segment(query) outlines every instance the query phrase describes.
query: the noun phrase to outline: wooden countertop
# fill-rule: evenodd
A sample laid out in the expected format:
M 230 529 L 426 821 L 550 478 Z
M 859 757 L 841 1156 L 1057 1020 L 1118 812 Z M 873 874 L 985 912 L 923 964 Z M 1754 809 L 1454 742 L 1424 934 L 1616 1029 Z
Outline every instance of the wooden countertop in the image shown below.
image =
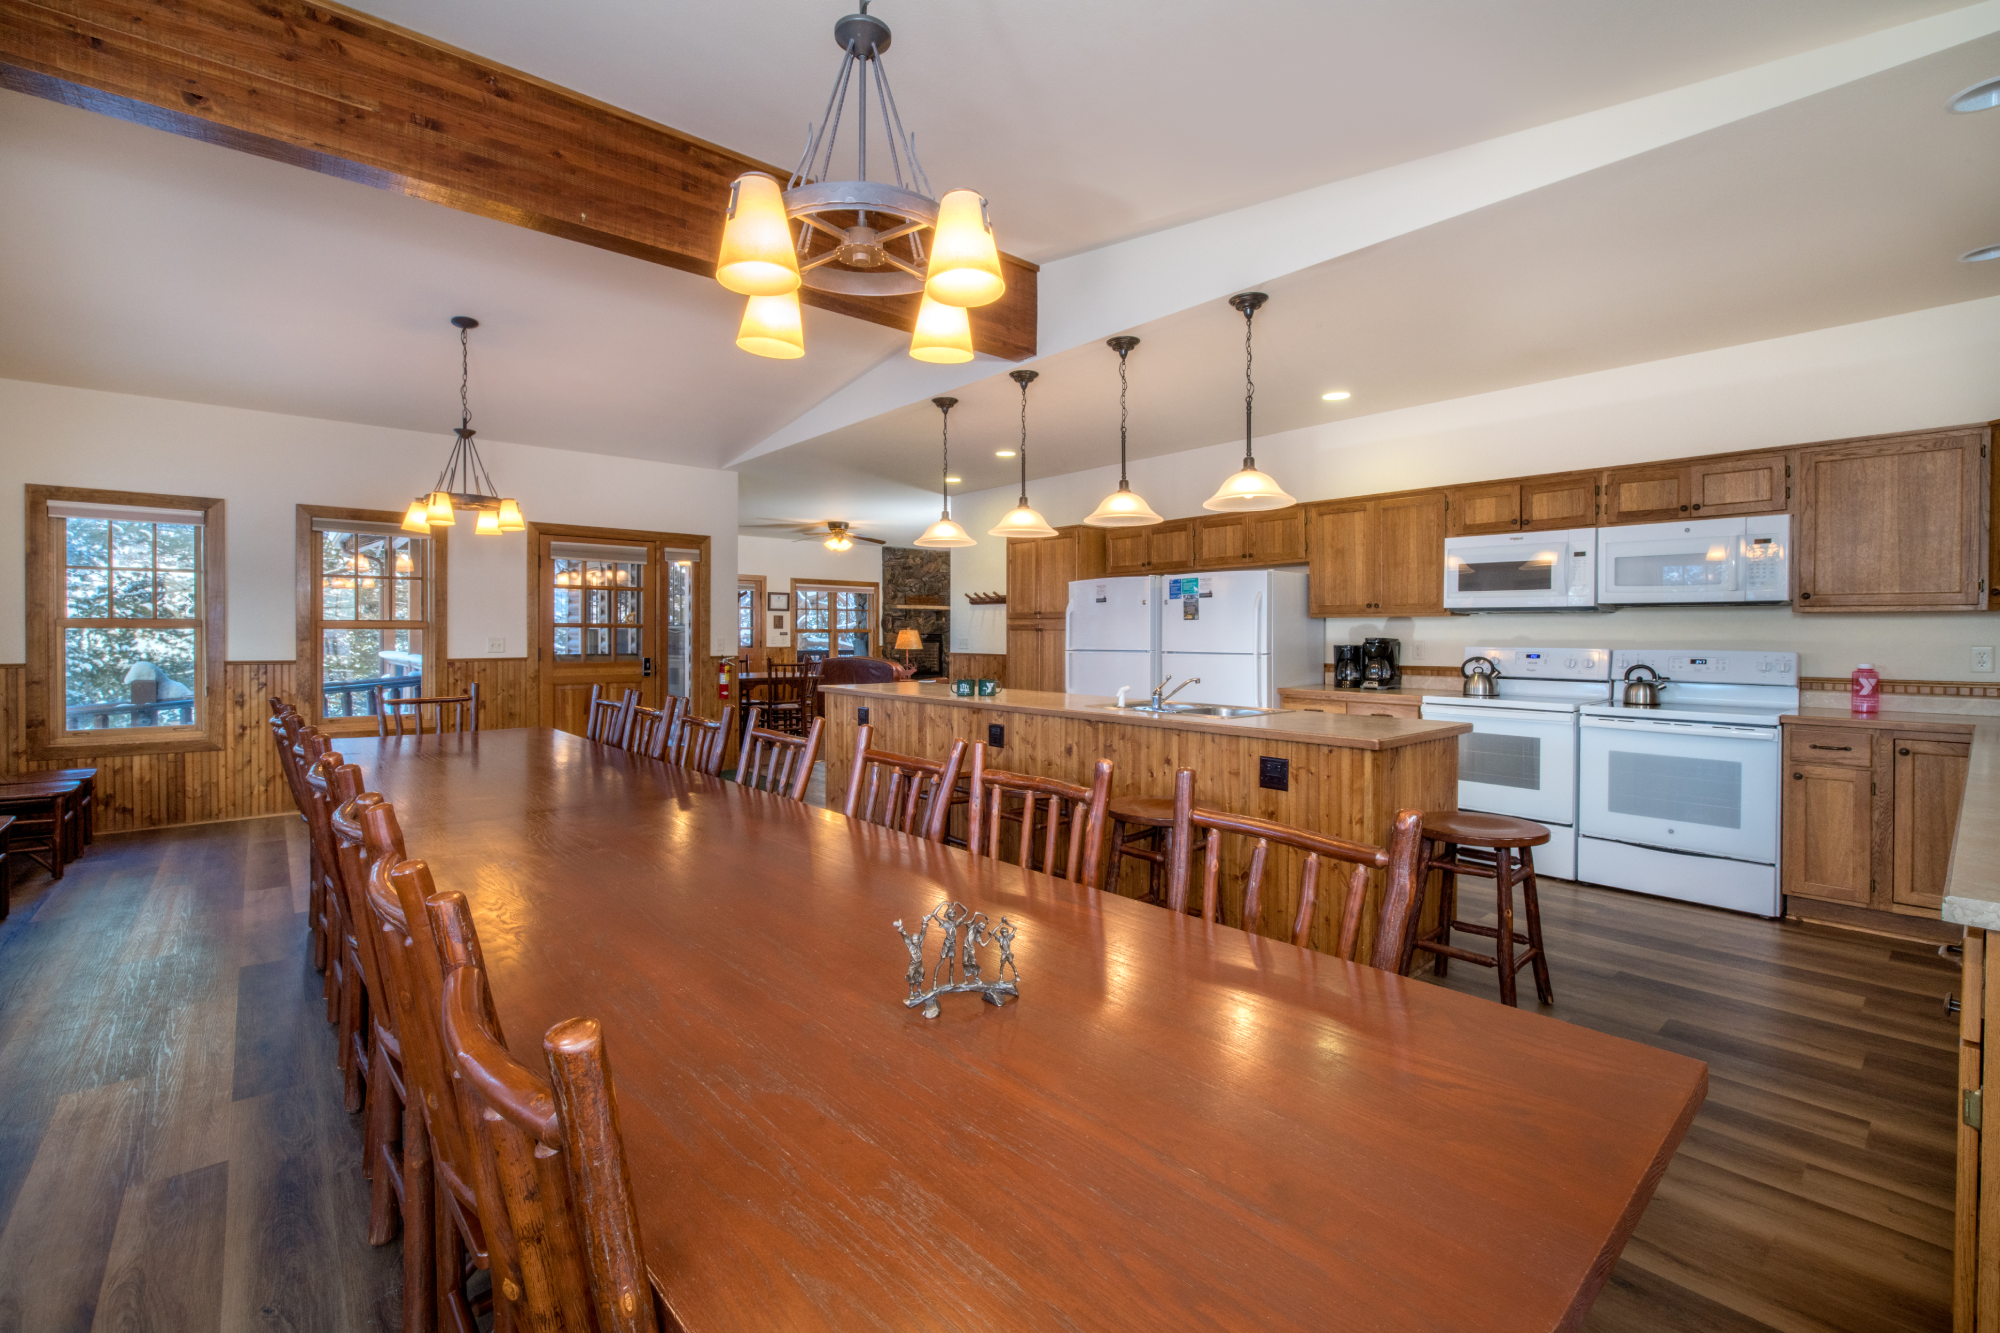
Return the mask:
M 1349 749 L 1383 750 L 1447 739 L 1472 730 L 1468 724 L 1290 711 L 1261 716 L 1224 719 L 1182 715 L 1161 717 L 1109 708 L 1116 701 L 1109 697 L 1010 689 L 989 697 L 959 697 L 944 683 L 896 682 L 891 683 L 822 686 L 822 691 L 891 699 L 907 699 L 944 706 L 1056 716 L 1070 716 L 1095 722 L 1275 739 Z
M 1970 759 L 1940 916 L 1949 923 L 2000 931 L 2000 715 L 1963 712 L 1935 712 L 1886 706 L 1876 717 L 1853 717 L 1844 697 L 1835 696 L 1838 701 L 1824 704 L 1805 703 L 1782 721 L 1816 725 L 1866 728 L 1903 727 L 1958 733 L 1971 741 Z

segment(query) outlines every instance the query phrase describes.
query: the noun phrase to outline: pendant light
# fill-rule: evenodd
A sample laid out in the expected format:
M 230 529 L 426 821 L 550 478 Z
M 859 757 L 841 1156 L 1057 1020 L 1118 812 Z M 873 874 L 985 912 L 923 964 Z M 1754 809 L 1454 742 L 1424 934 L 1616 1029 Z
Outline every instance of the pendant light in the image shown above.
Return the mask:
M 1244 315 L 1246 328 L 1245 340 L 1246 362 L 1246 436 L 1243 468 L 1225 480 L 1216 493 L 1202 504 L 1206 510 L 1238 512 L 1272 510 L 1288 507 L 1297 503 L 1294 497 L 1283 491 L 1273 478 L 1256 468 L 1252 443 L 1252 412 L 1254 401 L 1251 331 L 1255 312 L 1268 301 L 1268 296 L 1260 291 L 1231 296 L 1229 304 Z
M 1089 525 L 1103 527 L 1121 527 L 1153 525 L 1164 521 L 1141 497 L 1131 491 L 1127 477 L 1127 356 L 1140 342 L 1136 336 L 1123 335 L 1107 340 L 1107 344 L 1119 356 L 1120 398 L 1120 475 L 1118 487 L 1083 521 Z
M 796 291 L 775 295 L 754 295 L 749 297 L 736 341 L 739 348 L 756 355 L 777 359 L 795 359 L 805 355 L 800 302 Z
M 911 358 L 938 364 L 961 364 L 972 360 L 974 355 L 968 314 L 966 308 L 942 304 L 925 294 L 921 299 L 909 351 Z
M 781 188 L 775 177 L 763 172 L 749 172 L 732 182 L 715 278 L 725 289 L 747 296 L 778 296 L 793 292 L 802 284 Z
M 1026 485 L 1027 457 L 1027 388 L 1038 377 L 1039 371 L 1021 369 L 1010 372 L 1010 376 L 1021 388 L 1021 443 L 1018 451 L 1021 473 L 1021 491 L 1016 509 L 1010 512 L 990 531 L 990 535 L 1011 538 L 1040 538 L 1058 536 L 1057 532 L 1029 504 Z
M 942 304 L 963 307 L 983 306 L 999 299 L 1006 291 L 985 199 L 972 189 L 955 189 L 947 192 L 939 202 L 939 213 L 923 290 Z
M 942 415 L 943 465 L 941 489 L 943 505 L 940 519 L 913 542 L 916 546 L 930 548 L 956 548 L 977 545 L 976 540 L 950 517 L 949 502 L 948 413 L 960 401 L 953 397 L 941 396 L 932 399 L 933 404 L 939 408 Z
M 433 526 L 455 526 L 455 507 L 473 511 L 476 517 L 475 534 L 484 536 L 524 530 L 525 523 L 515 499 L 498 496 L 473 439 L 476 433 L 470 426 L 469 393 L 469 331 L 479 326 L 477 318 L 457 315 L 449 322 L 461 332 L 461 425 L 453 431 L 457 439 L 432 491 L 411 501 L 401 526 L 406 531 L 427 534 Z

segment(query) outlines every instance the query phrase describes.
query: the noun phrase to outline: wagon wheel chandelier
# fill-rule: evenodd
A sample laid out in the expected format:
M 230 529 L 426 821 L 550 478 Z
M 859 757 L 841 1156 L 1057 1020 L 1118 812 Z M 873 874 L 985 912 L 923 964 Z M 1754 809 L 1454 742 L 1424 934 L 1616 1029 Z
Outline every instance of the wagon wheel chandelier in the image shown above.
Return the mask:
M 433 526 L 448 527 L 456 525 L 455 508 L 473 511 L 476 516 L 475 533 L 482 536 L 524 530 L 525 523 L 515 500 L 499 496 L 479 454 L 470 425 L 469 392 L 469 331 L 480 324 L 476 318 L 460 315 L 449 320 L 461 333 L 461 424 L 454 432 L 456 440 L 431 492 L 412 500 L 401 525 L 404 530 L 427 535 Z
M 821 121 L 808 126 L 806 148 L 786 185 L 764 172 L 747 172 L 732 182 L 716 276 L 721 286 L 749 298 L 737 341 L 746 352 L 783 360 L 805 355 L 798 287 L 865 297 L 893 297 L 923 292 L 909 355 L 933 363 L 963 363 L 973 358 L 967 309 L 997 301 L 1006 291 L 986 202 L 975 189 L 952 189 L 937 198 L 917 156 L 914 135 L 904 130 L 882 59 L 892 40 L 888 25 L 867 12 L 870 0 L 862 0 L 861 11 L 838 20 L 833 35 L 843 54 Z M 836 148 L 850 93 L 859 94 L 854 138 L 857 179 L 834 180 Z M 885 141 L 893 182 L 869 179 L 870 82 L 880 137 Z

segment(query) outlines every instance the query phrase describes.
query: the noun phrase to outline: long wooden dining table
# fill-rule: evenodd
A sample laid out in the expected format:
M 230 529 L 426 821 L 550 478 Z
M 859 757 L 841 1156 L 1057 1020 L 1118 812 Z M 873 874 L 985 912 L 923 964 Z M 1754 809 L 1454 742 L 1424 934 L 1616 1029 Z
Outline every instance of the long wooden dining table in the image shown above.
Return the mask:
M 409 852 L 470 900 L 510 1050 L 540 1070 L 544 1030 L 579 1014 L 603 1023 L 647 1260 L 686 1330 L 1264 1329 L 1541 1330 L 1579 1327 L 1704 1096 L 1707 1068 L 1694 1060 L 1002 864 L 545 729 L 336 742 L 397 810 Z M 908 953 L 896 930 L 947 899 L 1015 924 L 1020 998 L 1001 1007 L 950 994 L 934 1020 L 905 1005 Z

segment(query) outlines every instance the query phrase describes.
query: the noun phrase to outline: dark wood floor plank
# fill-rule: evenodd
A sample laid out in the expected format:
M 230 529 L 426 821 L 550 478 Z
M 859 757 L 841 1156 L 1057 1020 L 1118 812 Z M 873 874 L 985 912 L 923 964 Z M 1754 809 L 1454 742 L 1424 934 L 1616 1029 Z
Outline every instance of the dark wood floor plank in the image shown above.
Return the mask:
M 136 1081 L 89 1088 L 61 1097 L 0 1240 L 0 1328 L 49 1333 L 88 1333 L 129 1178 L 141 1093 Z
M 214 1333 L 220 1324 L 228 1176 L 226 1161 L 151 1183 L 141 1182 L 127 1191 L 94 1319 L 93 1333 Z

